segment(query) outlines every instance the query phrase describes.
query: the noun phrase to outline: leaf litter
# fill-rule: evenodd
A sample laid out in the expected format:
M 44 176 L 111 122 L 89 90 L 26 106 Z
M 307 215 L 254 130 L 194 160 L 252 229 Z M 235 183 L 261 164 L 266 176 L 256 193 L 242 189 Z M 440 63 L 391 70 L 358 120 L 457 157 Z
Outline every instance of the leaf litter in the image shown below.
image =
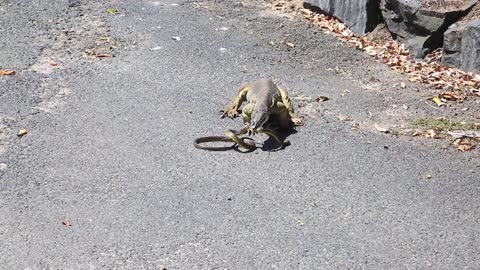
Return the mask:
M 426 84 L 436 89 L 440 89 L 449 94 L 452 99 L 444 99 L 447 101 L 453 101 L 461 99 L 466 96 L 480 96 L 480 75 L 469 73 L 456 68 L 451 68 L 439 63 L 443 53 L 438 49 L 426 56 L 425 61 L 417 61 L 410 56 L 408 51 L 404 45 L 392 40 L 388 40 L 383 43 L 379 43 L 353 33 L 347 26 L 332 16 L 316 13 L 309 9 L 301 7 L 296 10 L 304 19 L 320 27 L 324 32 L 332 34 L 352 47 L 364 51 L 369 55 L 378 59 L 384 63 L 393 70 L 406 75 L 410 76 L 409 81 Z M 272 0 L 271 5 L 272 9 L 282 12 L 288 12 L 294 9 L 290 0 Z M 404 84 L 401 84 L 401 88 L 405 88 Z

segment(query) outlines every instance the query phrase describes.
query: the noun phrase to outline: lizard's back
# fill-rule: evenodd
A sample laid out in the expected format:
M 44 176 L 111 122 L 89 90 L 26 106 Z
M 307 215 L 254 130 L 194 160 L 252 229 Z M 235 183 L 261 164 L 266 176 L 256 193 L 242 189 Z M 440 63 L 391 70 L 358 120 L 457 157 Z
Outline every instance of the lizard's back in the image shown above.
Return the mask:
M 252 83 L 251 88 L 247 95 L 247 102 L 252 103 L 256 103 L 256 105 L 265 105 L 268 107 L 273 101 L 275 99 L 280 96 L 280 92 L 275 84 L 269 79 L 261 79 Z

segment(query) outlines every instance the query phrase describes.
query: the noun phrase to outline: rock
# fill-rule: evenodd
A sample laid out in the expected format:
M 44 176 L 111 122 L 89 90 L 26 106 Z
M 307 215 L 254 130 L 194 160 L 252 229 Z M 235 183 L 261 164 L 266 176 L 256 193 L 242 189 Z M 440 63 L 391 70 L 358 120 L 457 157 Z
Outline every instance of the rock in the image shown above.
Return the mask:
M 459 68 L 465 71 L 480 74 L 480 18 L 472 21 L 464 26 L 459 26 L 455 24 L 450 27 L 445 34 L 444 41 L 442 62 L 446 65 Z
M 452 24 L 444 34 L 444 41 L 443 48 L 442 63 L 448 66 L 456 67 L 461 68 L 461 51 L 462 43 L 463 29 L 459 28 L 457 24 Z
M 323 13 L 337 18 L 343 22 L 354 32 L 358 34 L 363 35 L 373 30 L 380 21 L 380 13 L 379 6 L 380 0 L 341 0 L 337 1 L 327 0 L 305 0 L 304 3 L 309 7 L 313 7 L 314 10 L 318 9 Z
M 476 138 L 480 138 L 480 132 L 472 131 L 456 130 L 454 130 L 447 133 L 454 139 L 467 138 L 471 138 L 475 139 Z
M 464 71 L 480 74 L 480 19 L 476 19 L 467 25 L 463 34 L 462 42 L 461 57 L 461 69 L 466 70 Z
M 382 0 L 380 7 L 387 27 L 394 37 L 405 44 L 413 57 L 420 58 L 424 57 L 428 52 L 441 47 L 444 39 L 443 33 L 454 23 L 460 18 L 468 13 L 475 5 L 478 0 L 469 0 L 465 1 L 461 0 L 442 3 L 446 1 L 431 1 L 426 3 L 435 3 L 430 6 L 425 5 L 425 0 Z
M 78 7 L 82 5 L 81 4 L 80 0 L 68 0 L 68 6 L 72 8 L 74 7 Z

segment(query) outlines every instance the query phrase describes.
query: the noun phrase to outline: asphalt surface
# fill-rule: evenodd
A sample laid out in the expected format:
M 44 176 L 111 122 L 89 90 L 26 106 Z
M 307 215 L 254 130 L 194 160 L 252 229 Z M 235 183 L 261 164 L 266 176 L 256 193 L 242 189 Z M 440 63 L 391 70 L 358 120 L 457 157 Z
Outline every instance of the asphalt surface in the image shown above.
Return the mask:
M 366 90 L 352 79 L 371 72 L 393 81 L 399 77 L 367 57 L 348 48 L 332 38 L 304 25 L 235 3 L 210 2 L 200 6 L 194 2 L 162 1 L 97 2 L 69 1 L 46 4 L 35 0 L 28 5 L 2 1 L 1 24 L 10 26 L 1 30 L 0 68 L 16 69 L 19 75 L 0 78 L 0 109 L 3 136 L 0 187 L 0 269 L 480 269 L 480 159 L 473 153 L 465 154 L 424 141 L 392 136 L 357 128 L 337 117 L 342 114 L 359 118 L 387 110 L 388 91 Z M 224 129 L 240 127 L 240 120 L 220 120 L 219 113 L 240 83 L 269 76 L 296 96 L 327 95 L 332 100 L 303 107 L 306 124 L 288 137 L 292 145 L 281 151 L 258 150 L 247 155 L 236 152 L 206 152 L 194 148 L 192 142 L 198 136 L 221 134 Z M 277 38 L 275 28 L 280 25 L 284 29 L 293 29 L 300 47 L 303 37 L 312 36 L 316 59 L 306 52 L 271 46 L 264 41 Z M 82 57 L 82 52 L 102 36 L 111 36 L 115 41 L 112 57 L 93 59 Z M 57 44 L 64 28 L 75 31 L 74 42 Z M 327 69 L 326 64 L 348 70 L 345 74 Z M 22 127 L 30 132 L 20 139 L 14 135 Z M 44 64 L 49 60 L 59 61 L 60 66 L 55 68 Z M 114 7 L 119 14 L 109 15 L 104 10 Z

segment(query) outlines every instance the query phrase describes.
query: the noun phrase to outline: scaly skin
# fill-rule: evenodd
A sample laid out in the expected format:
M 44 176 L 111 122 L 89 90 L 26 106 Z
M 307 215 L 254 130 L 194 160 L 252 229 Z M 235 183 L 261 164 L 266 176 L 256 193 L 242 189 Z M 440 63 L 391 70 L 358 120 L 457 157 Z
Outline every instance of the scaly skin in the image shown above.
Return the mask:
M 303 125 L 303 120 L 294 113 L 293 106 L 288 94 L 285 90 L 278 88 L 270 79 L 261 79 L 252 83 L 242 84 L 235 96 L 226 107 L 221 117 L 228 117 L 233 119 L 239 115 L 237 111 L 245 100 L 246 104 L 242 110 L 242 116 L 244 123 L 250 124 L 250 132 L 253 133 L 267 122 L 270 117 L 275 117 L 281 129 L 289 129 L 292 125 L 295 126 Z

